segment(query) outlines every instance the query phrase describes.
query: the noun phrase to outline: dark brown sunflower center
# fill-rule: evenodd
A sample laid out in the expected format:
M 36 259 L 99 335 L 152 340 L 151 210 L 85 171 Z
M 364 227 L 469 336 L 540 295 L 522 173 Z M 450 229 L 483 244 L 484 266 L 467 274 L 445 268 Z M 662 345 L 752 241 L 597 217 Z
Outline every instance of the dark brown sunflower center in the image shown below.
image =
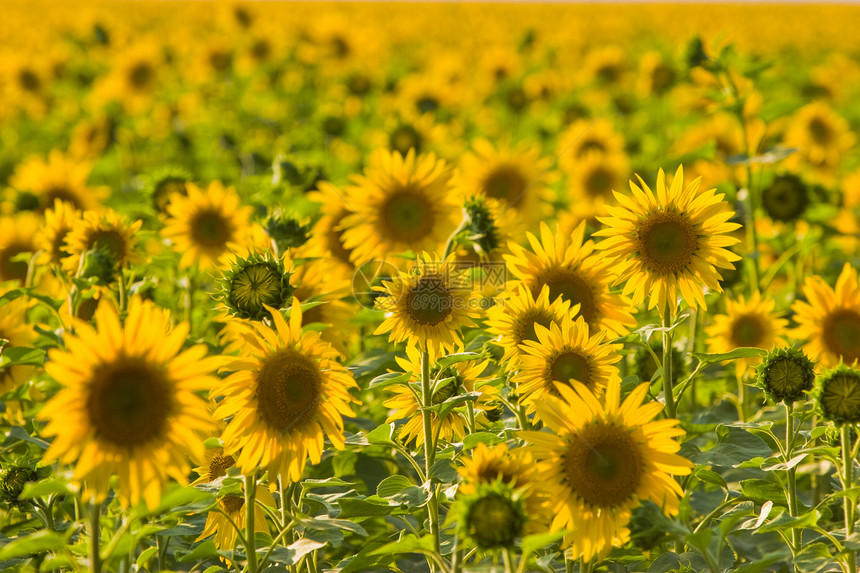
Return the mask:
M 28 272 L 28 262 L 20 260 L 13 261 L 12 259 L 23 253 L 32 252 L 34 248 L 33 245 L 23 242 L 13 241 L 0 250 L 0 282 L 13 280 L 25 282 Z
M 207 249 L 218 250 L 224 250 L 227 244 L 232 238 L 232 229 L 229 220 L 219 212 L 215 211 L 204 210 L 197 213 L 192 219 L 190 223 L 191 236 L 195 244 Z
M 404 188 L 390 195 L 380 207 L 380 218 L 385 233 L 392 239 L 408 243 L 422 240 L 432 233 L 435 220 L 433 206 L 428 198 L 419 191 L 408 188 Z
M 101 250 L 106 254 L 114 261 L 121 261 L 125 259 L 127 253 L 126 242 L 121 233 L 114 229 L 100 229 L 91 233 L 87 242 L 88 248 Z
M 263 61 L 268 59 L 273 51 L 271 45 L 266 39 L 257 39 L 252 45 L 250 52 L 253 58 L 258 61 Z
M 344 247 L 342 238 L 344 232 L 336 230 L 345 217 L 351 214 L 351 212 L 343 209 L 334 219 L 326 235 L 327 239 L 327 244 L 330 252 L 339 260 L 350 265 L 350 257 L 352 250 Z
M 429 276 L 420 278 L 418 282 L 411 288 L 407 296 L 406 305 L 406 312 L 413 321 L 425 325 L 435 325 L 440 323 L 448 317 L 453 309 L 454 298 L 444 279 L 437 277 Z
M 815 142 L 820 145 L 828 145 L 832 140 L 834 135 L 831 126 L 823 119 L 819 117 L 815 117 L 809 122 L 808 127 L 810 135 Z
M 41 87 L 41 81 L 38 75 L 33 71 L 29 69 L 21 69 L 18 74 L 18 83 L 22 90 L 32 93 L 38 92 Z
M 152 198 L 154 205 L 159 212 L 165 212 L 166 208 L 174 194 L 178 194 L 182 196 L 187 196 L 186 180 L 183 178 L 170 176 L 163 179 L 156 184 L 154 189 Z
M 837 310 L 826 317 L 822 325 L 824 344 L 827 350 L 842 358 L 846 364 L 851 364 L 860 357 L 860 312 L 847 308 Z
M 132 448 L 162 439 L 165 435 L 175 406 L 171 398 L 172 388 L 165 372 L 144 358 L 120 356 L 112 363 L 105 363 L 96 368 L 92 375 L 86 408 L 89 421 L 98 439 L 123 448 Z
M 128 79 L 131 86 L 137 89 L 147 89 L 155 78 L 155 72 L 152 66 L 147 62 L 138 62 L 128 70 Z
M 760 347 L 764 343 L 764 339 L 767 332 L 761 318 L 754 315 L 743 315 L 734 320 L 731 327 L 731 340 L 734 346 L 739 347 Z
M 581 158 L 593 151 L 604 153 L 608 150 L 605 144 L 602 140 L 598 139 L 587 138 L 580 143 L 577 152 L 577 156 Z
M 593 507 L 609 508 L 621 505 L 637 495 L 644 473 L 644 463 L 640 446 L 625 428 L 603 423 L 590 423 L 570 439 L 563 459 L 565 476 L 569 485 L 580 498 Z
M 549 298 L 551 303 L 560 297 L 572 305 L 580 304 L 579 313 L 591 327 L 597 319 L 597 308 L 592 286 L 581 274 L 574 269 L 568 268 L 552 268 L 545 270 L 538 275 L 535 283 L 532 287 L 533 296 L 537 296 L 545 284 L 549 287 Z
M 285 433 L 304 423 L 314 416 L 321 398 L 322 386 L 322 378 L 319 366 L 306 356 L 292 349 L 281 349 L 266 358 L 256 378 L 258 411 L 266 425 L 270 428 Z
M 593 169 L 586 177 L 584 184 L 585 191 L 592 197 L 608 197 L 612 190 L 614 178 L 612 172 L 605 168 L 602 167 Z
M 670 212 L 657 212 L 649 215 L 640 224 L 638 235 L 639 254 L 644 265 L 650 271 L 661 275 L 676 274 L 688 269 L 698 246 L 698 236 L 689 218 L 681 214 Z
M 208 55 L 208 61 L 213 70 L 220 72 L 228 70 L 232 65 L 232 61 L 233 57 L 231 52 L 229 50 L 213 49 Z
M 421 136 L 412 126 L 406 125 L 402 125 L 395 129 L 390 136 L 390 147 L 394 150 L 399 152 L 405 156 L 410 149 L 414 148 L 416 153 L 421 153 Z
M 542 309 L 532 309 L 521 318 L 518 322 L 516 333 L 516 343 L 519 344 L 527 340 L 539 342 L 537 335 L 535 326 L 540 325 L 546 328 L 549 328 L 554 318 L 550 313 Z
M 81 210 L 84 208 L 78 195 L 68 188 L 64 186 L 53 186 L 44 191 L 43 195 L 45 208 L 53 208 L 55 200 L 63 201 L 69 204 L 76 209 Z
M 482 184 L 483 190 L 487 196 L 504 201 L 511 205 L 516 205 L 520 200 L 527 189 L 528 182 L 522 173 L 515 166 L 503 165 L 493 170 L 484 180 Z
M 587 357 L 578 352 L 572 350 L 568 350 L 563 352 L 554 358 L 549 366 L 547 374 L 547 378 L 553 381 L 561 382 L 571 385 L 573 381 L 578 381 L 590 388 L 594 385 L 591 379 L 592 370 L 590 362 Z
M 228 456 L 221 453 L 215 453 L 210 460 L 208 468 L 208 480 L 211 482 L 225 475 L 226 475 L 228 469 L 235 465 L 235 460 L 233 456 Z
M 232 495 L 228 495 L 219 499 L 219 506 L 226 514 L 234 514 L 238 512 L 243 508 L 245 501 L 243 497 Z
M 499 479 L 503 482 L 501 483 L 510 484 L 514 481 L 516 476 L 495 462 L 490 462 L 479 467 L 476 473 L 478 483 L 491 483 Z

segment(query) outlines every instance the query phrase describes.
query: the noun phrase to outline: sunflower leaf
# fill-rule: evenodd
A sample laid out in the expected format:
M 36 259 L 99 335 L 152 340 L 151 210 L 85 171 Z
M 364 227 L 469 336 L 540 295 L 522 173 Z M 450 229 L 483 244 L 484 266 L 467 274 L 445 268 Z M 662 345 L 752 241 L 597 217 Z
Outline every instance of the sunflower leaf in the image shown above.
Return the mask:
M 742 347 L 733 350 L 727 353 L 718 353 L 714 354 L 702 353 L 692 353 L 692 356 L 699 360 L 702 366 L 735 359 L 761 357 L 767 354 L 767 351 L 758 348 Z
M 412 373 L 406 372 L 388 372 L 372 379 L 367 387 L 372 388 L 379 388 L 401 383 L 408 382 L 412 375 Z
M 443 369 L 454 364 L 478 359 L 482 357 L 482 354 L 473 352 L 464 352 L 460 353 L 456 353 L 445 356 L 437 360 L 437 364 L 440 369 Z
M 420 537 L 414 534 L 408 534 L 403 536 L 400 540 L 387 544 L 371 552 L 371 555 L 386 555 L 404 553 L 422 553 L 427 554 L 435 552 L 435 544 L 432 535 L 427 535 Z

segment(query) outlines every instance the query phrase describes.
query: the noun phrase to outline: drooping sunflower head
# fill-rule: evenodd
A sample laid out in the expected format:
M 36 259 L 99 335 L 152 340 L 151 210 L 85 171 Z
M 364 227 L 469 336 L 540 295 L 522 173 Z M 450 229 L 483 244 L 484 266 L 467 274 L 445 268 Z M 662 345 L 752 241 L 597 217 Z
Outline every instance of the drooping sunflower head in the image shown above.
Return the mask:
M 618 368 L 613 365 L 621 359 L 617 346 L 605 342 L 605 333 L 601 331 L 591 336 L 588 326 L 581 316 L 574 320 L 565 315 L 560 323 L 552 322 L 549 328 L 535 325 L 538 342 L 527 340 L 520 346 L 520 367 L 513 380 L 517 387 L 516 391 L 523 403 L 528 406 L 528 412 L 537 412 L 535 405 L 548 395 L 558 396 L 557 385 L 572 385 L 576 383 L 588 388 L 593 394 L 600 394 L 608 384 L 620 380 Z M 540 420 L 540 415 L 536 413 L 536 418 Z
M 374 334 L 390 333 L 389 341 L 397 343 L 406 341 L 410 345 L 425 349 L 436 355 L 452 351 L 460 344 L 460 329 L 464 326 L 475 326 L 471 319 L 480 313 L 480 307 L 467 272 L 453 260 L 453 255 L 443 260 L 425 253 L 416 262 L 412 272 L 401 272 L 391 281 L 384 281 L 381 286 L 373 289 L 383 294 L 376 301 L 377 307 L 387 312 L 385 319 Z
M 856 269 L 847 262 L 837 280 L 835 289 L 831 288 L 821 277 L 814 275 L 806 278 L 803 285 L 803 292 L 807 301 L 797 300 L 792 306 L 798 326 L 790 331 L 790 335 L 796 339 L 808 341 L 802 347 L 812 360 L 820 361 L 826 367 L 833 367 L 840 363 L 853 364 L 860 358 L 860 285 Z
M 159 216 L 167 216 L 167 207 L 175 193 L 186 197 L 188 193 L 186 185 L 191 181 L 191 174 L 184 168 L 177 166 L 165 166 L 156 169 L 145 177 L 145 188 L 151 198 L 152 205 Z
M 417 155 L 411 150 L 405 157 L 396 152 L 381 151 L 371 157 L 370 162 L 363 175 L 353 177 L 354 185 L 347 189 L 346 202 L 355 212 L 343 218 L 343 247 L 351 251 L 351 260 L 357 264 L 376 259 L 383 259 L 393 254 L 409 251 L 416 252 L 441 249 L 449 235 L 456 227 L 461 209 L 450 191 L 451 170 L 448 164 L 432 154 Z
M 587 560 L 607 553 L 614 546 L 620 546 L 629 541 L 628 523 L 633 509 L 644 499 L 650 499 L 669 514 L 677 513 L 682 490 L 670 476 L 689 474 L 694 464 L 677 454 L 681 446 L 673 438 L 684 435 L 684 431 L 676 426 L 677 421 L 652 421 L 662 410 L 662 404 L 655 402 L 641 404 L 650 384 L 642 383 L 620 404 L 620 379 L 608 384 L 605 401 L 599 402 L 589 389 L 578 383 L 572 386 L 558 384 L 558 396 L 548 396 L 537 404 L 540 417 L 553 432 L 520 431 L 520 436 L 532 444 L 533 455 L 538 462 L 537 476 L 551 490 L 549 502 L 556 510 L 550 530 L 567 529 L 562 545 L 571 547 L 574 557 L 582 556 Z
M 860 423 L 860 372 L 855 368 L 841 364 L 836 367 L 822 373 L 817 380 L 814 395 L 817 408 L 825 420 L 831 421 L 839 425 Z
M 294 482 L 299 480 L 308 459 L 319 464 L 322 454 L 324 432 L 335 448 L 342 449 L 344 445 L 342 416 L 354 415 L 349 403 L 358 401 L 349 395 L 349 390 L 357 385 L 347 369 L 337 362 L 338 354 L 331 346 L 321 340 L 318 332 L 302 332 L 302 313 L 299 301 L 293 298 L 288 325 L 280 311 L 270 308 L 273 328 L 261 322 L 242 323 L 246 344 L 240 348 L 240 356 L 223 368 L 233 373 L 213 387 L 211 397 L 224 396 L 215 412 L 216 419 L 230 419 L 222 435 L 227 456 L 238 452 L 237 465 L 244 474 L 262 466 L 267 468 L 271 477 L 276 476 Z
M 307 218 L 301 217 L 295 214 L 286 213 L 280 209 L 276 209 L 266 220 L 263 225 L 266 233 L 270 238 L 276 248 L 278 253 L 285 253 L 292 249 L 298 248 L 305 244 L 309 240 L 311 227 L 310 222 Z
M 471 196 L 466 199 L 463 207 L 467 225 L 458 239 L 459 244 L 467 248 L 466 258 L 475 256 L 481 259 L 490 259 L 498 255 L 499 250 L 505 242 L 505 225 L 502 219 L 504 214 L 503 210 L 497 201 L 481 196 Z
M 238 318 L 254 320 L 262 320 L 264 316 L 269 316 L 266 306 L 278 309 L 286 307 L 291 300 L 295 288 L 290 284 L 291 272 L 286 270 L 283 260 L 276 260 L 269 254 L 250 253 L 247 257 L 237 258 L 217 282 L 215 298 L 224 304 L 229 314 Z
M 189 329 L 184 323 L 171 330 L 169 314 L 152 303 L 133 296 L 124 325 L 112 304 L 103 301 L 95 314 L 95 327 L 80 321 L 74 335 L 67 334 L 67 350 L 56 349 L 50 352 L 46 372 L 66 387 L 51 399 L 38 416 L 47 422 L 44 432 L 54 438 L 45 459 L 75 466 L 75 480 L 82 481 L 98 501 L 107 495 L 112 475 L 119 475 L 119 496 L 124 506 L 144 501 L 150 509 L 156 507 L 169 477 L 184 483 L 188 472 L 187 455 L 202 457 L 202 436 L 212 431 L 208 406 L 197 394 L 215 385 L 213 373 L 218 364 L 218 357 L 207 357 L 204 345 L 182 351 Z
M 513 547 L 515 541 L 523 536 L 528 516 L 526 510 L 524 496 L 511 485 L 499 482 L 489 484 L 483 483 L 478 485 L 474 492 L 461 497 L 452 508 L 461 537 L 465 539 L 467 544 L 472 545 L 482 550 L 496 550 Z
M 215 267 L 218 259 L 232 251 L 238 251 L 245 241 L 245 236 L 249 230 L 250 207 L 243 207 L 239 197 L 232 187 L 225 188 L 220 182 L 214 181 L 204 190 L 190 182 L 186 184 L 188 195 L 173 194 L 167 208 L 169 216 L 162 231 L 163 236 L 173 242 L 174 250 L 182 254 L 179 263 L 181 268 L 188 268 L 196 264 L 202 269 L 210 269 Z
M 669 187 L 662 169 L 658 173 L 656 194 L 639 178 L 640 185 L 630 182 L 632 197 L 615 192 L 619 207 L 607 207 L 610 217 L 597 217 L 606 227 L 594 235 L 608 237 L 597 245 L 614 264 L 618 275 L 616 283 L 624 282 L 623 294 L 633 296 L 633 302 L 638 305 L 647 299 L 648 309 L 656 306 L 661 315 L 676 314 L 679 293 L 691 308 L 706 307 L 703 291 L 704 286 L 721 293 L 719 268 L 733 268 L 732 262 L 741 258 L 724 248 L 740 241 L 728 234 L 741 226 L 728 221 L 734 214 L 715 189 L 699 192 L 699 178 L 684 187 L 683 169 L 680 165 Z
M 769 352 L 756 369 L 757 383 L 775 403 L 784 402 L 789 405 L 804 398 L 804 395 L 812 389 L 815 378 L 814 365 L 801 350 L 785 347 L 780 347 Z
M 81 213 L 64 201 L 55 200 L 54 207 L 45 211 L 45 222 L 40 235 L 40 247 L 46 253 L 51 264 L 56 265 L 61 265 L 62 261 L 71 255 L 66 244 L 67 237 L 81 217 Z
M 89 254 L 96 254 L 103 258 L 110 269 L 115 270 L 127 264 L 139 261 L 141 256 L 135 251 L 138 241 L 136 234 L 142 225 L 141 219 L 131 223 L 111 209 L 101 211 L 87 211 L 76 221 L 72 229 L 65 237 L 66 249 L 70 255 L 61 261 L 64 269 L 73 276 L 80 269 L 82 260 L 86 263 Z

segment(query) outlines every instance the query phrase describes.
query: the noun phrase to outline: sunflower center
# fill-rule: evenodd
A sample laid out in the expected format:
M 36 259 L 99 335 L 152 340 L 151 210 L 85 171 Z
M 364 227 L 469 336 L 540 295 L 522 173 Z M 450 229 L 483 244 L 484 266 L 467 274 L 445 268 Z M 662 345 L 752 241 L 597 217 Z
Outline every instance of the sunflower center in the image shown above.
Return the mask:
M 55 200 L 63 201 L 74 207 L 75 209 L 82 210 L 83 206 L 77 195 L 68 188 L 63 186 L 56 186 L 45 190 L 43 194 L 44 198 L 44 202 L 49 208 L 53 207 Z
M 426 196 L 411 188 L 404 188 L 390 195 L 380 208 L 381 220 L 386 229 L 389 236 L 396 240 L 406 242 L 414 242 L 425 238 L 432 232 L 434 224 L 433 206 Z
M 586 176 L 584 187 L 587 193 L 593 197 L 600 197 L 609 196 L 612 189 L 613 179 L 613 173 L 607 169 L 603 168 L 595 168 Z
M 771 218 L 778 221 L 794 221 L 803 214 L 809 202 L 806 187 L 798 177 L 793 175 L 778 176 L 773 184 L 764 190 L 762 197 L 762 205 L 764 209 Z
M 842 372 L 835 375 L 824 383 L 821 393 L 821 401 L 825 416 L 832 419 L 853 423 L 860 421 L 860 378 L 856 375 L 849 372 Z
M 549 378 L 553 381 L 563 382 L 571 386 L 573 381 L 578 381 L 591 388 L 591 366 L 589 360 L 580 353 L 572 350 L 567 350 L 554 358 L 548 369 Z
M 820 145 L 827 145 L 833 138 L 833 131 L 828 123 L 821 118 L 815 117 L 809 122 L 808 126 L 809 132 L 815 142 Z
M 170 401 L 171 385 L 164 372 L 144 358 L 123 356 L 112 363 L 103 364 L 94 371 L 90 383 L 90 391 L 87 403 L 87 413 L 97 438 L 118 447 L 131 448 L 144 445 L 165 435 L 175 405 Z
M 506 471 L 503 467 L 493 462 L 490 462 L 480 467 L 476 473 L 478 483 L 490 483 L 494 482 L 498 479 L 505 484 L 510 484 L 514 482 L 515 478 L 514 474 Z
M 232 495 L 227 495 L 220 498 L 219 503 L 220 506 L 223 511 L 228 514 L 235 514 L 243 508 L 245 502 L 244 497 Z
M 409 291 L 406 302 L 406 310 L 412 321 L 425 325 L 435 325 L 444 321 L 452 312 L 454 297 L 441 278 L 435 277 L 422 277 Z
M 416 106 L 419 112 L 423 114 L 423 113 L 434 112 L 440 107 L 438 99 L 431 95 L 425 95 L 416 100 Z
M 231 303 L 241 311 L 251 314 L 256 314 L 262 310 L 264 305 L 279 307 L 283 302 L 281 283 L 282 275 L 265 263 L 259 263 L 247 267 L 238 272 L 231 282 L 229 298 Z
M 826 317 L 822 326 L 824 342 L 827 350 L 842 358 L 846 364 L 851 364 L 860 357 L 860 313 L 851 309 L 840 309 Z
M 597 318 L 597 310 L 592 287 L 576 270 L 568 268 L 553 268 L 541 272 L 537 277 L 536 283 L 532 288 L 533 295 L 537 296 L 545 284 L 549 287 L 549 298 L 552 303 L 559 297 L 568 302 L 573 306 L 579 303 L 580 307 L 579 313 L 589 325 L 593 325 Z
M 640 446 L 625 428 L 605 423 L 592 423 L 581 429 L 579 434 L 573 436 L 567 446 L 563 462 L 567 481 L 576 494 L 593 507 L 611 508 L 621 505 L 636 495 L 644 474 L 644 463 Z
M 322 378 L 318 365 L 307 357 L 292 349 L 282 349 L 272 354 L 265 359 L 256 378 L 258 411 L 266 425 L 271 428 L 284 433 L 305 422 L 314 415 L 321 397 L 322 387 Z
M 29 69 L 22 69 L 18 74 L 18 82 L 21 88 L 25 91 L 33 93 L 38 92 L 41 87 L 41 82 L 37 74 Z
M 90 235 L 88 243 L 89 247 L 93 249 L 101 250 L 112 259 L 116 261 L 124 260 L 126 253 L 126 243 L 124 238 L 120 233 L 113 229 L 101 229 L 95 231 Z
M 578 148 L 577 155 L 580 159 L 592 151 L 596 151 L 604 154 L 607 150 L 605 143 L 599 139 L 594 139 L 588 138 L 581 142 Z
M 698 245 L 698 238 L 695 230 L 688 217 L 672 212 L 659 212 L 650 214 L 647 219 L 641 222 L 638 233 L 639 251 L 642 261 L 649 271 L 662 275 L 677 274 L 688 268 Z
M 517 345 L 527 340 L 539 342 L 537 335 L 535 326 L 540 325 L 546 328 L 550 327 L 554 317 L 542 309 L 534 309 L 519 320 L 516 337 L 516 341 Z
M 232 64 L 232 54 L 229 50 L 213 49 L 208 56 L 208 60 L 210 65 L 215 71 L 222 72 L 230 68 Z
M 23 253 L 33 251 L 33 245 L 22 242 L 17 242 L 13 241 L 4 248 L 0 249 L 0 281 L 8 281 L 13 280 L 25 282 L 28 272 L 28 263 L 25 261 L 16 261 L 10 260 Z
M 128 77 L 130 84 L 137 89 L 145 89 L 150 85 L 155 75 L 152 66 L 147 62 L 138 62 L 129 70 Z
M 411 126 L 407 125 L 403 125 L 396 128 L 390 135 L 390 147 L 405 156 L 410 149 L 414 148 L 416 153 L 420 153 L 421 149 L 421 139 L 420 134 Z
M 66 238 L 71 229 L 69 228 L 63 227 L 55 230 L 52 239 L 50 249 L 50 257 L 52 262 L 59 263 L 64 258 L 70 256 L 71 253 L 66 249 Z
M 164 178 L 156 184 L 153 193 L 153 202 L 156 208 L 159 212 L 164 213 L 170 201 L 174 194 L 178 194 L 182 196 L 187 196 L 186 180 L 180 177 L 170 176 Z
M 514 205 L 520 200 L 527 189 L 527 181 L 521 172 L 514 166 L 502 165 L 491 172 L 484 180 L 482 186 L 486 195 L 492 198 L 506 201 L 509 205 Z
M 733 322 L 731 330 L 731 339 L 733 344 L 738 347 L 760 347 L 763 343 L 766 333 L 761 320 L 757 316 L 751 315 L 745 315 L 739 317 Z
M 221 453 L 215 453 L 210 460 L 208 468 L 208 478 L 210 482 L 226 475 L 228 469 L 235 465 L 235 460 L 233 456 L 228 456 Z
M 216 250 L 223 250 L 232 237 L 231 227 L 228 220 L 219 212 L 205 210 L 197 213 L 190 222 L 191 235 L 195 243 L 205 248 Z

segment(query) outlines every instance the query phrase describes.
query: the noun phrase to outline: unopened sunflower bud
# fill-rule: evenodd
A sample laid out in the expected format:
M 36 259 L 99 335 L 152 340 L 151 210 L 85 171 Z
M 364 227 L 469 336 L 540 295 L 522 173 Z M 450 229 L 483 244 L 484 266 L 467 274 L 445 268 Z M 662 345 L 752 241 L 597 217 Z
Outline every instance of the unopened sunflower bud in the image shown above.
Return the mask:
M 770 352 L 756 369 L 756 380 L 774 402 L 783 402 L 790 404 L 803 398 L 805 393 L 812 389 L 815 376 L 812 363 L 801 350 L 788 348 L 779 348 Z

